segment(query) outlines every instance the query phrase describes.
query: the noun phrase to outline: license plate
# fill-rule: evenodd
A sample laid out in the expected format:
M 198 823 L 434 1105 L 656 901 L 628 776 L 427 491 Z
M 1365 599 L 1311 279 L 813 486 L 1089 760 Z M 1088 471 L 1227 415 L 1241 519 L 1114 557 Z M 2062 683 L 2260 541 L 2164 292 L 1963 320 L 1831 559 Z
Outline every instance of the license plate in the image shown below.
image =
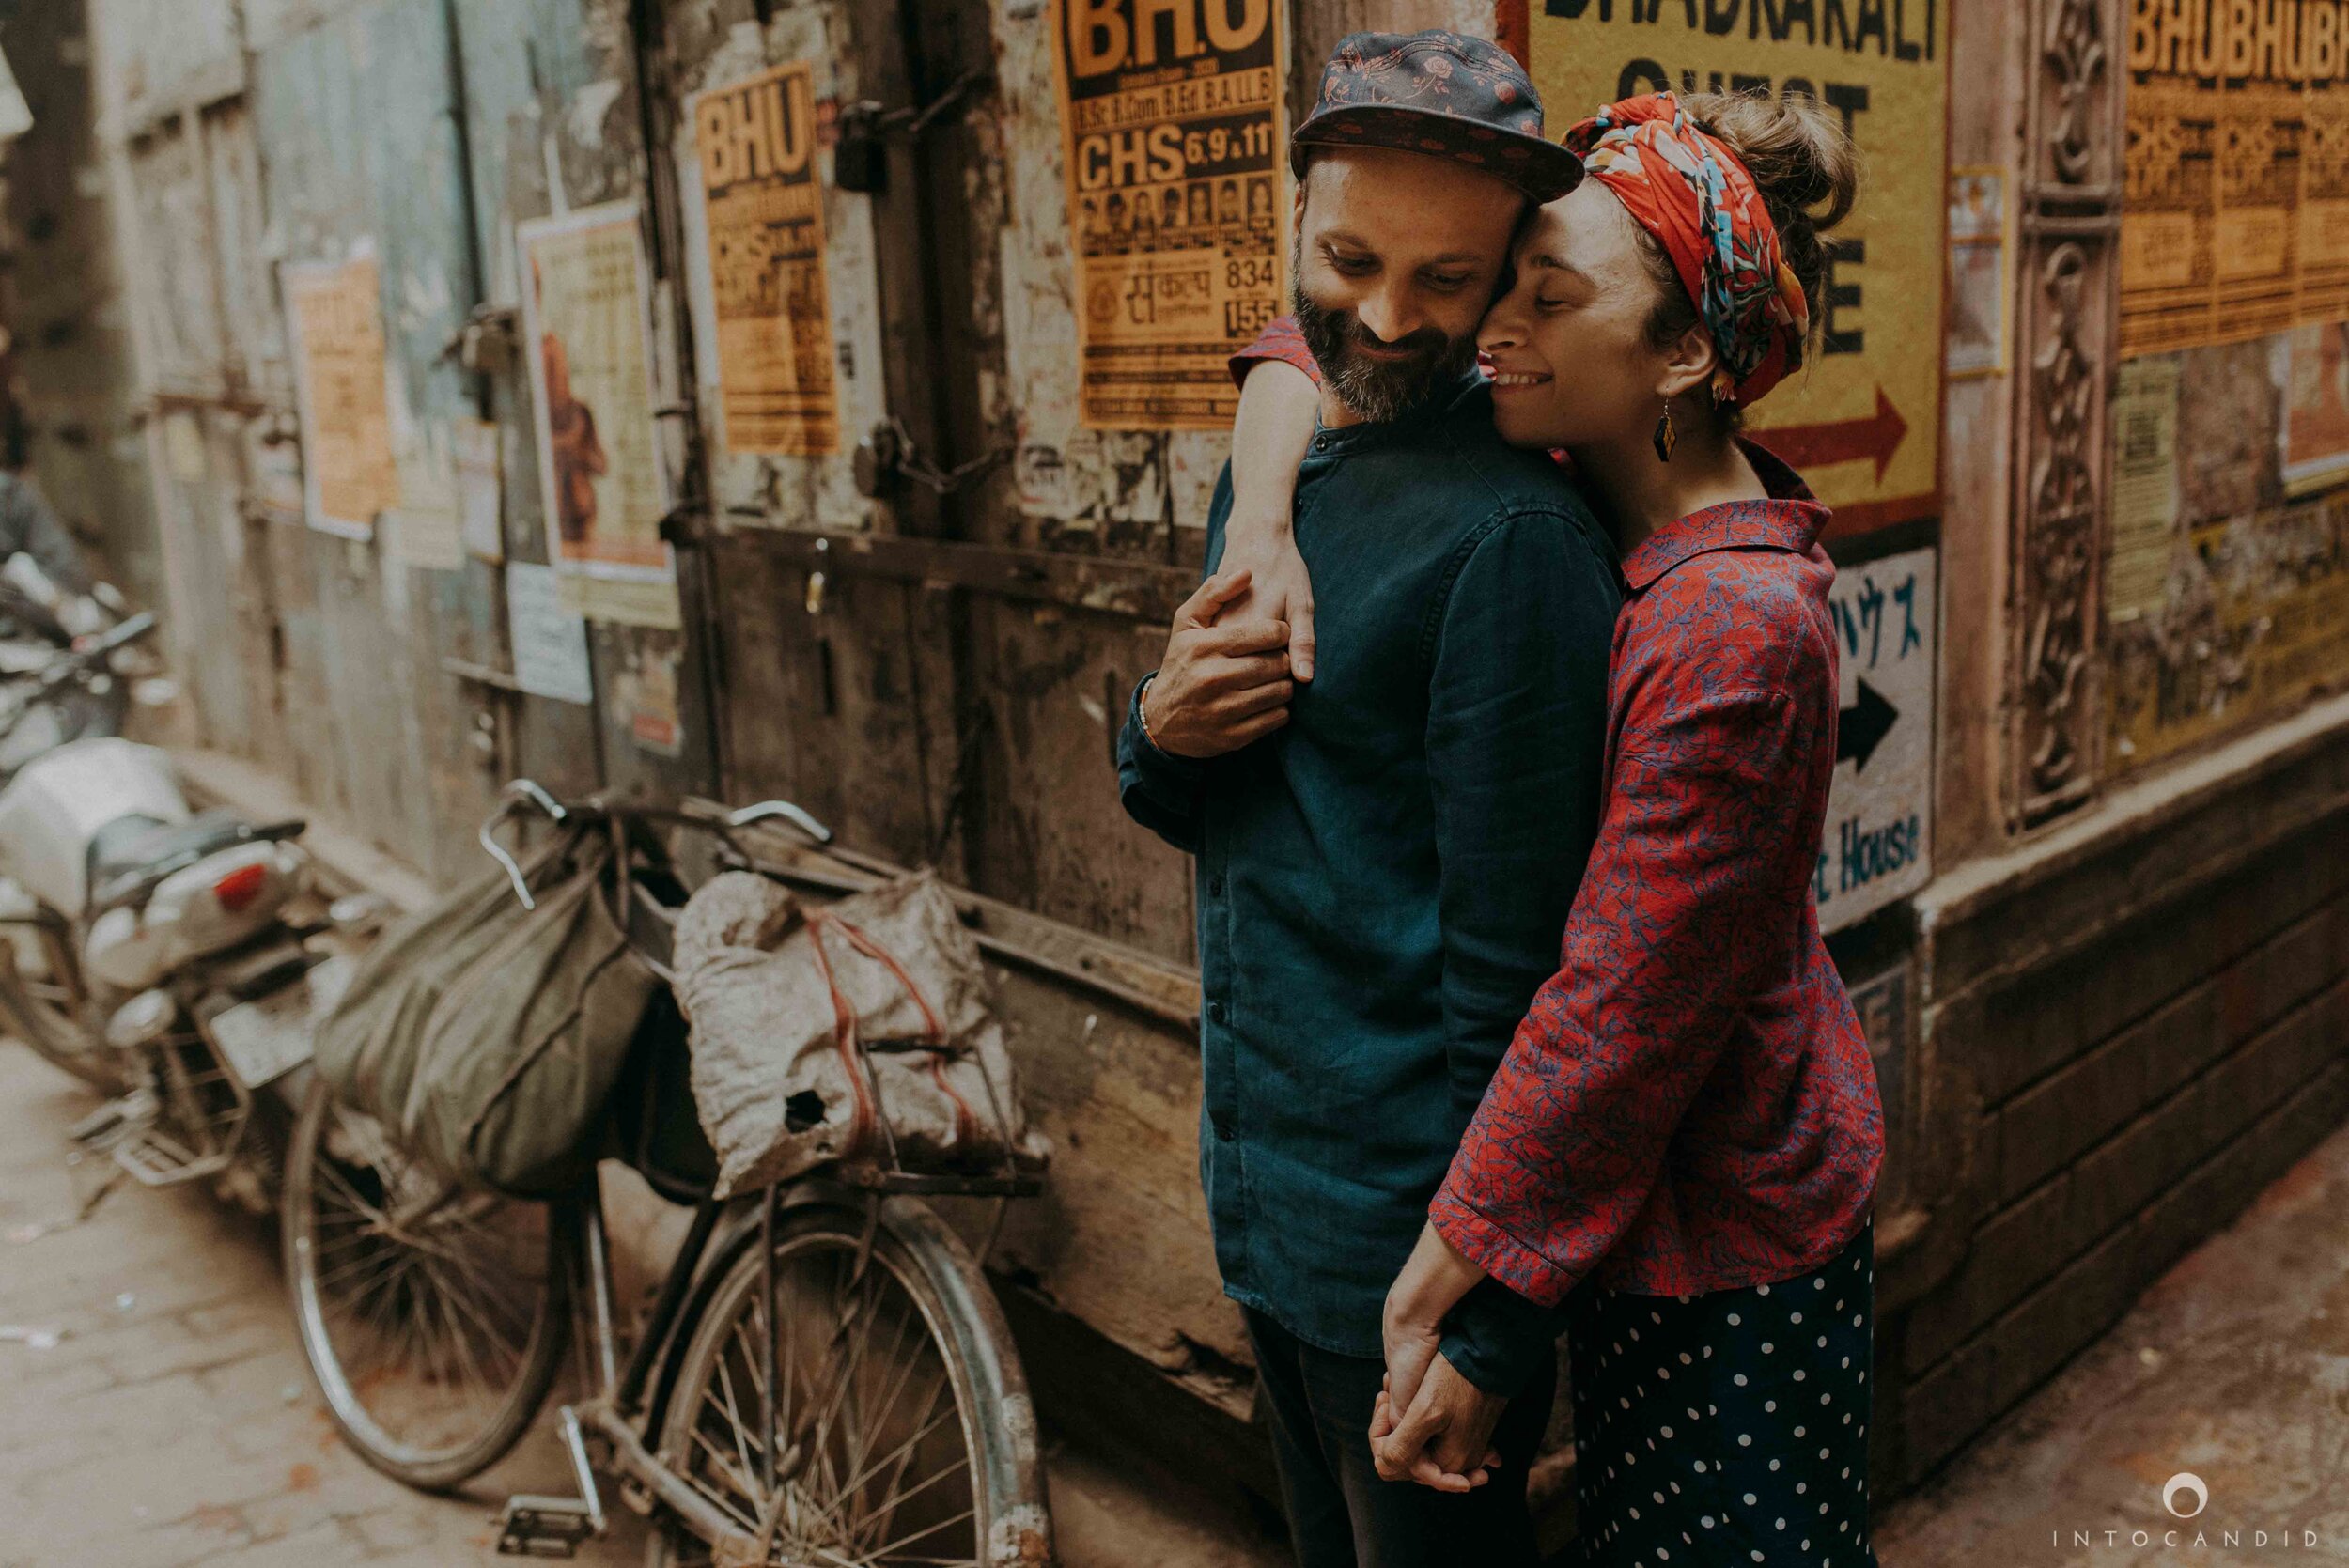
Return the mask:
M 226 1010 L 210 1018 L 208 1032 L 230 1071 L 247 1090 L 257 1090 L 310 1059 L 314 1031 L 343 992 L 356 965 L 353 959 L 339 955 L 307 970 L 303 980 L 271 995 Z

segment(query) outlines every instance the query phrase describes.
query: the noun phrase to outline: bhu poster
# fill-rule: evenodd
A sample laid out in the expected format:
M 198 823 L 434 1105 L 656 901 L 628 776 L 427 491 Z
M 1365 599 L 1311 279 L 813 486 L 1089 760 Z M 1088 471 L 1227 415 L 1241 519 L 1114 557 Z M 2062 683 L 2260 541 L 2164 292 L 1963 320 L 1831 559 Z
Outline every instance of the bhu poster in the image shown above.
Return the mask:
M 692 114 L 702 183 L 714 312 L 723 444 L 731 452 L 807 456 L 838 450 L 835 363 L 827 280 L 822 182 L 817 179 L 816 117 L 812 66 L 797 60 L 740 83 L 708 89 L 693 99 Z
M 2337 0 L 2133 0 L 2127 35 L 2126 180 L 2121 239 L 2120 349 L 2124 357 L 2248 339 L 2303 324 L 2349 318 L 2349 3 Z
M 1086 428 L 1227 430 L 1237 401 L 1225 362 L 1286 307 L 1281 89 L 1283 5 L 1269 0 L 1054 0 L 1051 19 L 1066 144 L 1067 200 L 1076 278 L 1081 374 L 1080 416 Z
M 668 508 L 668 485 L 655 438 L 647 275 L 641 251 L 637 204 L 623 201 L 516 225 L 526 363 L 531 379 L 540 483 L 551 561 L 561 576 L 567 601 L 592 618 L 672 629 L 680 623 L 670 551 L 659 531 Z

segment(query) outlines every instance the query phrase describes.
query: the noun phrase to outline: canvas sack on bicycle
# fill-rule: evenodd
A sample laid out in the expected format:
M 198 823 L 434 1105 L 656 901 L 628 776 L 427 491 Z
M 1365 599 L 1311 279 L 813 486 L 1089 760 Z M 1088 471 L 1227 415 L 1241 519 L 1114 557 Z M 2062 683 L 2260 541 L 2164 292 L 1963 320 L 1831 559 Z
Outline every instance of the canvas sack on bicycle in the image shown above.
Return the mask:
M 409 1154 L 448 1180 L 525 1197 L 552 1198 L 574 1190 L 592 1169 L 597 1131 L 639 1021 L 660 981 L 633 952 L 603 893 L 615 846 L 609 830 L 582 821 L 565 825 L 520 868 L 527 903 L 504 868 L 491 871 L 395 929 L 370 951 L 315 1041 L 314 1063 L 341 1104 L 379 1120 Z
M 285 1240 L 288 1283 L 305 1351 L 337 1426 L 369 1464 L 419 1487 L 451 1488 L 493 1464 L 521 1436 L 552 1383 L 574 1330 L 584 1336 L 584 1397 L 558 1413 L 578 1495 L 512 1498 L 498 1521 L 502 1552 L 564 1557 L 607 1526 L 599 1476 L 617 1476 L 619 1499 L 655 1518 L 655 1568 L 727 1564 L 824 1564 L 832 1568 L 1049 1563 L 1052 1548 L 1034 1417 L 1019 1359 L 978 1258 L 918 1195 L 1033 1193 L 1039 1175 L 827 1169 L 726 1202 L 713 1193 L 718 1162 L 682 1093 L 686 1079 L 684 1018 L 670 993 L 673 932 L 691 888 L 661 834 L 680 828 L 711 835 L 722 865 L 768 874 L 734 835 L 753 820 L 786 816 L 819 844 L 829 832 L 780 801 L 734 813 L 560 803 L 518 780 L 503 816 L 534 810 L 566 834 L 608 841 L 594 896 L 660 986 L 636 1012 L 621 1071 L 583 1150 L 628 1160 L 665 1197 L 693 1207 L 690 1230 L 631 1344 L 622 1343 L 596 1176 L 542 1203 L 452 1179 L 404 1145 L 396 1122 L 341 1102 L 321 1079 L 296 1130 L 286 1180 Z M 497 850 L 540 908 L 558 906 L 569 874 L 535 855 L 520 865 Z M 870 881 L 876 862 L 852 855 L 841 862 Z

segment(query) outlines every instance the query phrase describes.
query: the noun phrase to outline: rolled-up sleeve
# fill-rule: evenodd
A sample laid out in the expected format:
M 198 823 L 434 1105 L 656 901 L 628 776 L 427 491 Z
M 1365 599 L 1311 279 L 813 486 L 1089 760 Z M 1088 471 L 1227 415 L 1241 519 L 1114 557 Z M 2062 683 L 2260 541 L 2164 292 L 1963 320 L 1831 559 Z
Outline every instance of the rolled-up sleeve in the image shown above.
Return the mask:
M 1818 822 L 1790 804 L 1796 786 L 1833 746 L 1833 714 L 1779 684 L 1707 691 L 1632 709 L 1624 725 L 1604 818 L 1563 943 L 1562 962 L 1521 1022 L 1430 1210 L 1438 1231 L 1491 1275 L 1537 1303 L 1559 1303 L 1627 1231 L 1657 1187 L 1671 1140 L 1764 976 L 1786 970 L 1789 945 L 1799 939 Z
M 1197 854 L 1201 836 L 1201 804 L 1206 764 L 1201 760 L 1179 756 L 1163 751 L 1149 738 L 1141 722 L 1140 696 L 1150 676 L 1145 675 L 1134 688 L 1116 750 L 1121 801 L 1129 816 L 1180 850 Z
M 1228 369 L 1236 387 L 1243 384 L 1250 370 L 1259 362 L 1275 361 L 1291 365 L 1319 383 L 1322 376 L 1293 315 L 1275 318 L 1244 349 L 1228 359 Z

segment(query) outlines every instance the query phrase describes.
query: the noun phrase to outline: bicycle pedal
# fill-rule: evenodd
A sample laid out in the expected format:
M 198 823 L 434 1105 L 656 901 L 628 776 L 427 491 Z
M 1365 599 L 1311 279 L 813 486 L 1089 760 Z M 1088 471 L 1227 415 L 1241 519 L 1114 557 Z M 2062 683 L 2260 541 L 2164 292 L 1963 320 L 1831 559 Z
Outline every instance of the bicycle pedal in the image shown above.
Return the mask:
M 597 1536 L 599 1525 L 584 1499 L 522 1495 L 510 1498 L 498 1519 L 499 1534 L 495 1548 L 498 1555 L 568 1559 L 575 1556 L 579 1545 Z

